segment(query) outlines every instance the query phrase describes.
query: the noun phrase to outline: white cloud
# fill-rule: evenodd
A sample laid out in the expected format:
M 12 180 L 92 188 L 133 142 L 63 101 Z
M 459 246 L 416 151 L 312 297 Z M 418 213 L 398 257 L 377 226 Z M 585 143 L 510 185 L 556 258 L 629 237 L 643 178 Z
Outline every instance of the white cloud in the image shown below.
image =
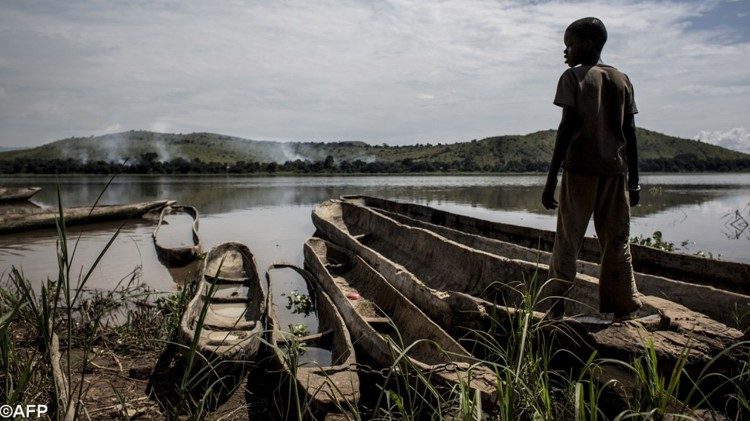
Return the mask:
M 605 0 L 564 3 L 559 1 L 449 0 L 438 2 L 399 0 L 376 2 L 316 0 L 285 2 L 248 1 L 216 4 L 200 2 L 101 3 L 79 2 L 51 3 L 0 2 L 0 77 L 9 94 L 0 105 L 0 144 L 36 144 L 72 135 L 88 135 L 112 120 L 125 129 L 157 128 L 180 132 L 211 131 L 252 138 L 288 140 L 359 140 L 400 143 L 458 141 L 506 133 L 522 133 L 556 126 L 560 111 L 550 103 L 559 76 L 564 70 L 561 36 L 568 23 L 582 16 L 599 15 L 608 27 L 610 36 L 603 58 L 628 73 L 635 84 L 640 126 L 687 137 L 706 127 L 750 127 L 747 105 L 750 101 L 750 42 L 724 42 L 727 29 L 695 30 L 687 23 L 715 5 L 715 1 Z
M 700 131 L 700 133 L 694 137 L 694 139 L 742 152 L 750 153 L 750 132 L 744 127 L 736 127 L 732 129 L 724 131 Z

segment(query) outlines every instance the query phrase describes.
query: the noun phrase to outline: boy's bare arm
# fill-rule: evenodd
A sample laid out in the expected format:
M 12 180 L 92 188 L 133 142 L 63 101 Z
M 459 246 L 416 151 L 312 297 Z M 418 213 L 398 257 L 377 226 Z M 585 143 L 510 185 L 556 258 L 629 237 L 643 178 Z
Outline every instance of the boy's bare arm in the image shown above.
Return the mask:
M 569 106 L 564 106 L 563 109 L 561 121 L 558 128 L 553 156 L 551 161 L 545 188 L 542 197 L 542 203 L 545 208 L 549 210 L 557 208 L 558 204 L 554 197 L 557 184 L 557 176 L 562 164 L 576 128 L 576 112 L 574 108 Z
M 637 141 L 634 118 L 634 114 L 627 114 L 623 124 L 623 130 L 626 141 L 626 156 L 628 167 L 628 185 L 630 206 L 636 206 L 640 200 L 639 173 L 638 168 L 638 156 Z

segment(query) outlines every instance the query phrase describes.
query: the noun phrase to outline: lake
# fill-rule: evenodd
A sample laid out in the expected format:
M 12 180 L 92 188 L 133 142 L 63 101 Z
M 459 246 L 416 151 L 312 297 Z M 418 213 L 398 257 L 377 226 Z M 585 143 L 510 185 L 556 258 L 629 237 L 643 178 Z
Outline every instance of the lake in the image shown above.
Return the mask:
M 261 274 L 273 262 L 303 263 L 302 244 L 315 230 L 309 217 L 314 205 L 326 199 L 346 194 L 363 194 L 419 203 L 450 211 L 495 221 L 551 229 L 555 228 L 555 214 L 542 208 L 540 201 L 545 175 L 442 176 L 398 176 L 265 177 L 203 176 L 118 176 L 104 193 L 100 203 L 111 204 L 173 198 L 182 204 L 195 206 L 200 212 L 200 233 L 205 249 L 220 242 L 232 240 L 246 244 L 255 255 Z M 632 235 L 648 236 L 658 230 L 685 253 L 709 252 L 723 260 L 750 262 L 750 174 L 659 174 L 642 176 L 642 205 L 632 210 Z M 186 276 L 185 270 L 166 269 L 157 259 L 151 237 L 156 221 L 139 220 L 126 223 L 118 237 L 94 273 L 88 286 L 107 289 L 135 272 L 140 281 L 159 291 L 175 291 Z M 5 278 L 13 264 L 20 269 L 35 284 L 48 277 L 56 277 L 57 269 L 55 257 L 56 237 L 54 230 L 41 230 L 18 234 L 0 235 L 0 272 Z M 91 205 L 108 182 L 105 176 L 77 176 L 45 177 L 0 177 L 0 185 L 40 186 L 44 189 L 32 199 L 39 206 L 56 207 L 58 184 L 64 206 Z M 68 234 L 71 245 L 80 238 L 73 266 L 84 273 L 121 223 L 103 223 L 82 227 L 71 227 Z M 286 293 L 305 290 L 298 277 L 288 276 L 274 285 L 275 301 L 283 307 Z M 592 223 L 588 233 L 594 234 Z

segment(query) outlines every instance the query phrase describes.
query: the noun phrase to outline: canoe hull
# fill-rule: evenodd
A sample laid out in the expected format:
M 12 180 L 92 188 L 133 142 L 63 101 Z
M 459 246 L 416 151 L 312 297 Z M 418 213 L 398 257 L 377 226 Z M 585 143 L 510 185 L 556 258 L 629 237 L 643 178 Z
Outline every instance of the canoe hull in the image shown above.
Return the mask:
M 639 272 L 700 285 L 706 285 L 745 295 L 750 295 L 750 265 L 742 263 L 710 259 L 697 256 L 670 252 L 636 244 L 631 244 L 634 269 Z M 346 199 L 355 199 L 367 206 L 400 214 L 421 221 L 484 237 L 520 245 L 549 252 L 554 244 L 554 232 L 546 230 L 488 221 L 440 210 L 417 204 L 399 202 L 367 196 L 345 196 Z M 600 262 L 600 248 L 596 238 L 586 237 L 582 244 L 579 259 L 591 262 Z
M 167 200 L 156 201 L 122 205 L 104 205 L 96 206 L 93 210 L 90 206 L 63 208 L 63 214 L 66 226 L 81 225 L 116 220 L 138 218 L 151 211 L 158 210 L 175 202 Z M 58 210 L 39 209 L 16 215 L 0 216 L 0 233 L 20 232 L 37 229 L 55 228 L 60 214 Z
M 8 187 L 4 188 L 0 187 L 0 203 L 4 203 L 21 201 L 25 201 L 29 199 L 42 189 L 39 187 L 30 187 L 14 188 Z
M 160 214 L 159 221 L 152 235 L 157 255 L 161 261 L 169 266 L 183 266 L 195 260 L 201 252 L 202 246 L 200 238 L 198 234 L 199 224 L 199 214 L 196 208 L 189 206 L 179 206 L 171 205 L 163 208 Z M 185 247 L 170 247 L 163 245 L 159 235 L 159 231 L 167 216 L 176 213 L 183 213 L 189 215 L 193 220 L 191 231 L 193 245 Z
M 518 305 L 517 299 L 503 296 L 508 290 L 494 284 L 532 278 L 524 277 L 529 266 L 535 267 L 537 279 L 546 279 L 548 270 L 545 265 L 519 261 L 472 249 L 423 229 L 407 226 L 366 207 L 345 201 L 331 200 L 319 205 L 313 212 L 313 222 L 322 236 L 356 253 L 379 272 L 393 285 L 448 331 L 460 328 L 461 321 L 452 317 L 450 296 L 460 293 L 472 296 L 492 288 L 500 293 L 496 298 L 514 306 Z M 723 350 L 742 339 L 742 333 L 683 306 L 653 296 L 644 296 L 644 306 L 637 316 L 662 315 L 658 323 L 640 327 L 629 324 L 611 325 L 587 335 L 587 339 L 602 356 L 625 359 L 643 354 L 643 342 L 648 338 L 653 341 L 664 367 L 669 367 L 677 362 L 683 350 L 679 344 L 688 345 L 689 368 L 697 369 L 719 354 L 728 361 L 735 361 L 734 357 L 722 354 Z M 575 311 L 587 310 L 593 314 L 597 314 L 598 285 L 595 279 L 579 274 L 569 297 L 579 303 Z M 474 296 L 478 303 L 483 298 Z M 442 301 L 440 306 L 433 305 Z
M 704 314 L 726 325 L 734 326 L 737 322 L 734 312 L 726 309 L 737 309 L 738 314 L 750 313 L 750 296 L 728 291 L 721 290 L 711 286 L 683 282 L 650 274 L 635 273 L 638 290 L 644 294 L 667 298 L 690 309 Z M 448 239 L 478 250 L 515 259 L 545 263 L 550 261 L 551 253 L 479 235 L 467 233 L 441 225 L 434 224 L 418 219 L 413 219 L 402 214 L 375 208 L 381 213 L 403 224 L 428 230 Z M 577 269 L 579 273 L 593 277 L 597 277 L 599 273 L 599 265 L 579 259 Z M 741 330 L 750 327 L 750 319 L 746 318 L 739 321 Z
M 217 366 L 222 366 L 234 369 L 255 357 L 259 350 L 263 331 L 262 317 L 265 313 L 266 297 L 258 276 L 254 257 L 247 247 L 240 243 L 228 242 L 212 248 L 208 253 L 202 265 L 195 297 L 189 303 L 180 323 L 180 336 L 187 352 L 191 348 L 202 354 L 205 360 Z M 241 272 L 242 276 L 227 276 L 228 272 Z

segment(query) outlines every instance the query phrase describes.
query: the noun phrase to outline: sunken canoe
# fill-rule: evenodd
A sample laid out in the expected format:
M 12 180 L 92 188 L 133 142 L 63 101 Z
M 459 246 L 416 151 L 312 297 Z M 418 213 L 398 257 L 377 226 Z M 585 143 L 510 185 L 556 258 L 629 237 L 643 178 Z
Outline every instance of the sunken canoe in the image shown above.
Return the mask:
M 0 203 L 7 202 L 22 201 L 26 201 L 42 189 L 39 187 L 0 187 Z
M 180 337 L 185 350 L 195 349 L 208 361 L 216 365 L 225 363 L 232 366 L 251 359 L 258 353 L 264 329 L 262 319 L 265 313 L 266 297 L 259 278 L 254 257 L 245 245 L 235 242 L 227 242 L 216 246 L 208 252 L 202 266 L 195 296 L 189 303 L 180 323 Z
M 140 217 L 151 211 L 158 210 L 174 202 L 167 200 L 120 205 L 99 205 L 93 208 L 88 206 L 64 208 L 62 214 L 66 226 L 79 225 L 116 220 L 121 220 Z M 5 215 L 0 215 L 0 234 L 4 233 L 25 231 L 34 229 L 55 228 L 60 217 L 59 209 L 38 208 L 20 213 Z
M 268 283 L 267 330 L 269 336 L 270 352 L 275 361 L 275 365 L 282 370 L 288 381 L 294 381 L 301 401 L 299 407 L 306 407 L 312 412 L 335 413 L 348 412 L 356 408 L 360 397 L 360 387 L 356 364 L 356 357 L 350 334 L 342 317 L 328 295 L 308 272 L 295 266 L 283 264 L 273 264 L 266 273 Z M 318 319 L 318 333 L 302 336 L 298 336 L 284 329 L 276 314 L 272 299 L 273 280 L 271 273 L 275 270 L 284 268 L 294 270 L 304 277 L 311 292 Z M 313 346 L 331 351 L 331 364 L 321 364 L 315 361 L 298 362 L 306 346 Z
M 356 342 L 365 353 L 383 368 L 404 364 L 418 370 L 432 382 L 450 387 L 462 383 L 479 392 L 485 404 L 494 405 L 496 393 L 496 380 L 492 372 L 483 366 L 475 365 L 476 360 L 457 342 L 357 255 L 320 238 L 311 238 L 304 244 L 305 265 L 318 280 L 323 288 L 329 295 L 341 313 Z M 409 349 L 404 360 L 399 357 L 405 349 Z
M 163 208 L 160 214 L 158 223 L 152 235 L 156 251 L 159 258 L 170 265 L 184 265 L 196 259 L 201 251 L 201 242 L 198 234 L 199 222 L 199 214 L 196 208 L 191 206 L 182 206 L 170 205 Z M 192 245 L 180 245 L 174 247 L 168 244 L 166 239 L 163 238 L 163 229 L 161 234 L 159 229 L 166 223 L 165 219 L 170 215 L 181 214 L 187 215 L 192 218 L 191 231 Z
M 742 331 L 750 327 L 750 317 L 738 317 L 738 315 L 750 314 L 750 296 L 709 286 L 675 280 L 656 275 L 636 272 L 635 277 L 639 291 L 647 295 L 662 297 L 710 317 L 729 326 L 737 325 Z M 385 210 L 383 206 L 374 206 L 373 209 L 403 224 L 432 231 L 445 238 L 469 247 L 489 253 L 514 259 L 547 263 L 552 253 L 513 243 L 458 230 L 444 225 L 428 222 L 422 219 L 415 219 L 400 212 Z M 578 260 L 577 272 L 598 278 L 599 268 L 598 264 L 583 260 Z M 367 206 L 369 202 L 379 204 L 381 199 L 361 198 L 352 197 L 344 200 Z M 408 204 L 398 204 L 408 208 Z
M 689 255 L 665 251 L 643 245 L 631 244 L 632 257 L 634 269 L 639 272 L 696 284 L 712 286 L 724 290 L 750 295 L 750 264 L 728 261 L 716 260 L 693 255 Z M 452 213 L 416 204 L 398 202 L 379 198 L 363 196 L 348 196 L 345 198 L 358 198 L 368 206 L 403 215 L 418 220 L 464 232 L 546 251 L 552 251 L 555 233 L 551 231 L 490 221 Z M 582 243 L 579 259 L 598 263 L 600 259 L 600 249 L 597 239 L 588 236 Z
M 548 279 L 548 267 L 543 264 L 508 258 L 472 248 L 447 239 L 431 231 L 402 224 L 372 209 L 349 201 L 329 200 L 315 207 L 312 216 L 313 222 L 321 236 L 356 253 L 431 318 L 453 335 L 464 335 L 467 329 L 486 329 L 489 314 L 509 314 L 510 308 L 520 306 L 522 298 L 517 289 L 525 287 L 523 280 Z M 645 342 L 652 341 L 663 367 L 673 367 L 685 352 L 689 369 L 698 370 L 717 355 L 728 368 L 736 365 L 736 356 L 721 352 L 742 339 L 741 332 L 676 303 L 653 296 L 642 296 L 643 306 L 635 315 L 640 322 L 601 325 L 585 333 L 581 341 L 596 349 L 600 356 L 625 359 L 643 355 Z M 574 283 L 566 310 L 574 314 L 598 315 L 598 281 L 591 276 L 579 274 Z M 535 311 L 533 318 L 544 317 Z M 503 303 L 505 307 L 493 303 Z

